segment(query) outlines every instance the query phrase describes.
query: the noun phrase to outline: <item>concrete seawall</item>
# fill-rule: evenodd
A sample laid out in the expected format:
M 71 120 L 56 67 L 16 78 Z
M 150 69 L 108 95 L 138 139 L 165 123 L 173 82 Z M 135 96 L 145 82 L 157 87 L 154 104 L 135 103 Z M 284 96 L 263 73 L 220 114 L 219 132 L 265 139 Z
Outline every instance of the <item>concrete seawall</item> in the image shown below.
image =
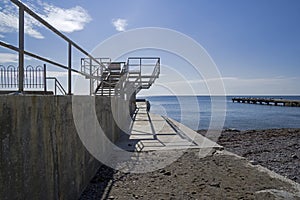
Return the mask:
M 0 96 L 0 159 L 0 199 L 77 199 L 82 191 L 93 176 L 97 170 L 100 164 L 85 148 L 77 134 L 72 112 L 72 96 Z M 111 140 L 115 141 L 118 137 L 120 130 L 113 118 L 110 98 L 106 97 L 97 97 L 83 96 L 78 98 L 85 102 L 94 102 L 98 119 L 101 126 L 108 135 Z M 105 151 L 105 144 L 99 144 L 99 147 Z M 124 106 L 128 108 L 128 106 L 124 101 Z M 77 107 L 84 106 L 78 103 Z

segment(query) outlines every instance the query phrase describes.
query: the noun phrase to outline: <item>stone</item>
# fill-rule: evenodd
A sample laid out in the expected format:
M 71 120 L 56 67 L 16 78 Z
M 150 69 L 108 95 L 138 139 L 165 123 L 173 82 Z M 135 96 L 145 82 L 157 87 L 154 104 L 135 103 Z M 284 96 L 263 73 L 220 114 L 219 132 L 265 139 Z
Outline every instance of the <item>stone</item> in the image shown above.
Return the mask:
M 164 175 L 167 176 L 171 176 L 171 172 L 167 171 L 169 172 L 165 172 Z

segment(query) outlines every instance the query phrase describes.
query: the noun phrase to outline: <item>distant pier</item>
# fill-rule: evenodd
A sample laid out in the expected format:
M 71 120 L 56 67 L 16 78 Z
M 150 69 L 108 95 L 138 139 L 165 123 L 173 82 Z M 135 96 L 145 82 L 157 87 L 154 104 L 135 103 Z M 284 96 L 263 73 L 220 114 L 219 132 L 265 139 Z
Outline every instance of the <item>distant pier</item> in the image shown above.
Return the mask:
M 232 102 L 253 104 L 267 105 L 282 106 L 296 107 L 300 107 L 300 101 L 298 100 L 290 100 L 284 99 L 266 98 L 260 98 L 242 97 L 234 97 L 236 98 L 232 98 Z

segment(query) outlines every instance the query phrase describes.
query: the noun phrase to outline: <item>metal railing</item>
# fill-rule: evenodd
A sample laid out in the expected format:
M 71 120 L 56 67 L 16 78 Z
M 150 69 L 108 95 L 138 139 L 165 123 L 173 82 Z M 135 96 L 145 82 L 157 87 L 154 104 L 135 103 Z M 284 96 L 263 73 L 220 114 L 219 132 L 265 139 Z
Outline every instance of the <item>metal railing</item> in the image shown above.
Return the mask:
M 129 93 L 133 91 L 137 94 L 140 90 L 145 89 L 149 89 L 150 87 L 155 81 L 159 76 L 160 72 L 160 58 L 156 57 L 132 57 L 128 58 L 127 63 L 125 64 L 123 73 L 120 79 L 119 83 L 116 84 L 115 92 L 114 93 L 115 95 L 119 95 L 119 92 L 124 92 L 129 91 Z
M 46 77 L 46 80 L 53 80 L 54 82 L 54 94 L 57 95 L 57 91 L 58 91 L 61 93 L 59 94 L 66 95 L 67 93 L 61 84 L 56 77 Z
M 108 95 L 117 95 L 121 90 L 131 86 L 136 89 L 136 92 L 138 92 L 142 89 L 148 89 L 154 82 L 159 76 L 160 72 L 160 57 L 129 57 L 126 62 L 113 62 L 108 58 L 95 58 L 101 62 L 105 68 L 101 68 L 97 63 L 93 63 L 89 58 L 81 58 L 81 71 L 85 73 L 90 75 L 86 78 L 90 79 L 91 94 Z M 118 83 L 120 81 L 123 83 Z M 118 87 L 114 87 L 118 85 Z M 123 89 L 118 88 L 120 87 Z M 119 85 L 122 84 L 122 86 Z
M 111 59 L 109 58 L 94 58 L 99 62 L 95 63 L 92 59 L 88 58 L 81 58 L 81 72 L 89 76 L 86 76 L 87 79 L 90 79 L 90 95 L 94 94 L 94 89 L 98 87 L 101 83 L 105 77 L 103 77 L 103 72 L 107 70 L 111 62 Z M 101 63 L 101 65 L 97 64 L 100 63 Z M 108 74 L 105 75 L 108 76 Z
M 24 88 L 30 88 L 35 89 L 40 88 L 44 88 L 44 91 L 48 90 L 47 89 L 47 85 L 45 80 L 46 76 L 46 65 L 42 66 L 38 66 L 34 67 L 30 65 L 29 65 L 25 68 L 24 73 L 24 80 L 23 84 Z M 17 88 L 19 84 L 19 68 L 12 65 L 10 65 L 7 67 L 0 65 L 0 86 L 1 88 L 10 89 Z
M 113 95 L 117 95 L 116 86 L 120 80 L 121 76 L 125 74 L 126 67 L 126 63 L 124 62 L 111 62 L 108 67 L 104 70 L 103 75 L 102 82 L 97 87 L 95 91 L 95 94 L 97 94 L 100 89 L 100 94 L 103 95 L 105 94 L 104 90 L 108 90 L 106 92 L 109 96 Z
M 39 16 L 24 4 L 18 0 L 9 0 L 17 6 L 18 6 L 19 12 L 19 46 L 17 47 L 7 43 L 0 41 L 0 45 L 7 48 L 12 50 L 18 52 L 19 56 L 19 62 L 18 75 L 17 79 L 19 93 L 24 91 L 24 78 L 27 79 L 26 73 L 28 73 L 24 69 L 24 55 L 26 55 L 53 65 L 63 69 L 68 70 L 67 82 L 68 90 L 67 94 L 71 95 L 72 93 L 71 89 L 72 83 L 72 72 L 80 74 L 90 79 L 91 94 L 94 94 L 95 84 L 97 88 L 104 80 L 110 85 L 110 89 L 114 87 L 110 84 L 115 84 L 107 80 L 110 76 L 109 67 L 112 63 L 109 58 L 103 58 L 97 59 L 95 58 L 84 50 L 78 45 L 63 34 Z M 58 36 L 62 38 L 68 45 L 68 64 L 66 65 L 60 63 L 41 56 L 30 52 L 24 49 L 24 16 L 25 12 Z M 128 59 L 121 73 L 135 74 L 135 71 L 130 71 L 130 67 L 138 67 L 137 73 L 134 81 L 133 81 L 137 88 L 149 87 L 153 84 L 155 80 L 158 76 L 160 71 L 160 59 L 147 57 L 148 58 L 135 58 L 133 57 Z M 75 48 L 87 57 L 87 58 L 81 60 L 81 71 L 72 68 L 72 48 Z M 142 63 L 146 60 L 157 60 L 152 74 L 143 75 L 142 66 L 153 66 L 153 64 Z M 133 77 L 128 75 L 128 81 L 130 82 Z M 129 62 L 134 60 L 139 62 L 135 64 Z
M 106 90 L 107 89 L 110 96 L 112 90 L 116 84 L 116 79 L 118 79 L 121 75 L 125 73 L 125 69 L 126 63 L 124 62 L 112 62 L 110 58 L 96 58 L 100 63 L 101 61 L 103 67 L 99 66 L 97 63 L 93 63 L 89 58 L 82 58 L 81 61 L 81 71 L 85 73 L 89 72 L 89 76 L 85 77 L 90 80 L 90 94 L 99 94 L 103 95 L 105 89 Z
M 98 61 L 96 64 L 92 59 L 88 58 L 81 58 L 81 72 L 85 74 L 89 74 L 91 76 L 86 78 L 92 78 L 97 79 L 99 74 L 99 76 L 101 76 L 104 69 L 108 68 L 109 64 L 111 63 L 111 59 L 109 58 L 96 58 L 94 59 Z M 97 74 L 97 76 L 93 76 L 93 74 Z M 102 73 L 98 73 L 96 73 L 100 71 Z M 101 65 L 98 64 L 101 63 Z
M 159 79 L 160 69 L 160 59 L 158 59 L 153 71 L 153 72 L 150 79 L 149 84 L 152 85 L 155 81 L 158 77 Z
M 160 58 L 158 57 L 129 57 L 127 61 L 127 65 L 129 76 L 127 77 L 128 81 L 129 82 L 134 83 L 135 87 L 138 88 L 138 92 L 141 89 L 148 89 L 154 82 L 159 76 L 160 72 Z
M 24 73 L 24 88 L 31 89 L 35 89 L 28 92 L 36 91 L 43 92 L 45 93 L 43 94 L 51 94 L 47 89 L 47 80 L 53 80 L 54 82 L 54 94 L 57 95 L 57 91 L 59 91 L 61 95 L 66 95 L 67 93 L 63 86 L 62 85 L 56 77 L 47 77 L 46 74 L 46 65 L 42 66 L 39 65 L 35 67 L 29 65 L 25 68 Z M 11 91 L 17 88 L 18 88 L 19 78 L 19 72 L 18 67 L 16 67 L 12 65 L 10 65 L 6 67 L 2 65 L 0 65 L 0 88 L 2 88 L 6 91 L 13 92 Z M 40 89 L 43 88 L 43 91 L 37 89 Z
M 103 68 L 102 63 L 97 60 L 77 44 L 71 40 L 51 25 L 39 16 L 24 4 L 18 0 L 9 0 L 13 3 L 19 8 L 19 37 L 18 35 L 19 46 L 17 47 L 7 43 L 0 41 L 0 45 L 7 48 L 12 50 L 18 52 L 19 56 L 19 65 L 18 72 L 19 70 L 18 84 L 18 88 L 19 92 L 24 92 L 24 80 L 25 76 L 24 67 L 24 55 L 26 55 L 48 63 L 56 66 L 60 68 L 68 70 L 68 94 L 71 95 L 72 93 L 71 89 L 72 83 L 72 72 L 74 72 L 85 76 L 89 76 L 89 74 L 85 74 L 79 71 L 72 68 L 72 48 L 74 47 L 86 56 Z M 45 27 L 52 31 L 54 33 L 68 43 L 68 65 L 65 65 L 33 53 L 29 52 L 24 49 L 24 14 L 26 13 L 35 19 Z

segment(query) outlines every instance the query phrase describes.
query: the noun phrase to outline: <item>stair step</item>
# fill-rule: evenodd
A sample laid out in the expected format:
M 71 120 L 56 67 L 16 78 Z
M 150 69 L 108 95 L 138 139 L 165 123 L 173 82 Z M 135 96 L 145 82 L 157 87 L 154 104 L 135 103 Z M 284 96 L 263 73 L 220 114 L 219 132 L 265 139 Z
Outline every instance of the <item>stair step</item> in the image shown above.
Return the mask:
M 129 71 L 129 74 L 140 74 L 140 71 Z
M 152 61 L 139 57 L 137 61 L 136 58 L 129 58 L 127 63 L 119 62 L 110 62 L 106 67 L 101 75 L 103 81 L 99 84 L 98 81 L 94 81 L 95 86 L 98 82 L 95 92 L 98 95 L 120 95 L 120 90 L 124 90 L 123 92 L 134 90 L 138 92 L 142 89 L 149 89 L 154 81 L 158 78 L 159 70 L 159 59 L 154 58 L 156 63 L 152 64 Z M 154 67 L 152 73 L 149 73 L 150 70 L 146 71 L 141 71 L 142 66 L 150 66 Z M 119 88 L 118 85 L 120 81 L 126 81 L 120 85 L 123 88 Z M 91 79 L 90 75 L 86 75 L 86 78 Z M 124 73 L 126 75 L 123 77 Z M 138 64 L 142 64 L 141 66 Z M 101 79 L 98 80 L 101 81 Z
M 122 73 L 119 71 L 112 71 L 111 70 L 110 75 L 120 75 Z

